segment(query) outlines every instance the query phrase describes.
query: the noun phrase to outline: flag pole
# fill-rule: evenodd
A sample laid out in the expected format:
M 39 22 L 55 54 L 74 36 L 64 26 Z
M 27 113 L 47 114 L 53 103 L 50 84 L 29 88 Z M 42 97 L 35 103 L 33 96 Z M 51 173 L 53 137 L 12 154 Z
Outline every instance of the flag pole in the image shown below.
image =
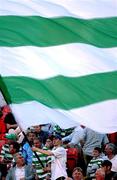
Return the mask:
M 0 76 L 0 90 L 3 97 L 7 105 L 9 105 L 11 102 L 11 98 L 8 91 L 6 86 L 3 81 L 1 75 Z M 4 93 L 5 92 L 7 93 Z
M 7 88 L 2 79 L 1 74 L 0 77 L 0 81 L 1 87 L 0 85 L 0 90 L 5 101 L 8 106 L 11 102 L 12 102 L 8 92 Z M 32 146 L 27 137 L 24 131 L 22 131 L 22 128 L 20 128 L 26 140 L 30 146 L 31 148 Z M 44 167 L 44 166 L 42 162 L 36 152 L 34 152 L 35 155 L 42 167 L 43 169 Z M 5 95 L 4 91 L 6 91 L 6 94 L 8 95 Z M 19 124 L 18 126 L 20 127 Z M 15 117 L 14 118 L 15 120 Z

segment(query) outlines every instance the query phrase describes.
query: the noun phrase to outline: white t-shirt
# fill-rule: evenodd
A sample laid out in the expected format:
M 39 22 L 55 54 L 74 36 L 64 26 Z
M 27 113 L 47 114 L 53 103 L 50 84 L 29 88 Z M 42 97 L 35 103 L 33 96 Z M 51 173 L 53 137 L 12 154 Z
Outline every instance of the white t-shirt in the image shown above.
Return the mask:
M 63 176 L 63 177 L 67 177 L 66 166 L 66 162 L 67 158 L 66 149 L 62 147 L 58 147 L 56 148 L 57 149 L 53 148 L 52 152 L 54 155 L 53 157 L 52 155 L 51 169 L 52 175 L 51 179 L 54 180 L 55 180 L 60 177 Z
M 16 180 L 20 180 L 21 178 L 25 178 L 25 167 L 24 166 L 20 168 L 16 167 L 15 173 L 16 179 Z
M 112 166 L 111 171 L 116 172 L 117 172 L 117 155 L 116 155 L 110 160 L 112 164 Z

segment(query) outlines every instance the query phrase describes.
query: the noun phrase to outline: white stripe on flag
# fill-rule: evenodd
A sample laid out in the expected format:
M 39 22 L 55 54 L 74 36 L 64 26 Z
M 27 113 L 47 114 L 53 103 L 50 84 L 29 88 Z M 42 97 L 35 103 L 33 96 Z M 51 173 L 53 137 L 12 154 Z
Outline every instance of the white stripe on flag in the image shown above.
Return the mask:
M 21 125 L 22 129 L 25 130 L 30 126 L 40 124 L 53 123 L 58 124 L 61 128 L 65 129 L 78 125 L 79 123 L 84 125 L 97 131 L 104 133 L 109 133 L 113 132 L 117 130 L 117 125 L 116 121 L 117 113 L 117 100 L 109 100 L 111 101 L 107 101 L 99 103 L 98 103 L 80 108 L 74 109 L 67 111 L 59 109 L 52 109 L 42 104 L 35 101 L 19 104 L 12 104 L 11 107 L 12 111 L 16 117 L 17 122 Z
M 69 45 L 65 45 L 50 47 L 42 48 L 29 46 L 23 47 L 17 47 L 13 48 L 7 47 L 0 47 L 0 51 L 2 52 L 0 60 L 0 71 L 3 76 L 27 76 L 36 78 L 43 79 L 59 75 L 69 76 L 73 77 L 77 76 L 77 77 L 91 74 L 96 73 L 101 73 L 106 72 L 113 71 L 117 70 L 117 48 L 104 48 L 102 49 L 94 47 L 89 45 L 83 44 L 67 44 Z M 16 68 L 11 68 L 14 67 Z
M 35 0 L 9 0 L 11 1 L 5 0 L 0 0 L 0 5 L 1 3 L 0 10 L 0 15 L 22 15 L 20 16 L 29 15 L 36 15 L 45 17 L 49 17 L 68 16 L 77 17 L 87 19 L 93 18 L 109 17 L 117 16 L 117 4 L 115 0 L 84 0 L 86 1 L 80 0 Z

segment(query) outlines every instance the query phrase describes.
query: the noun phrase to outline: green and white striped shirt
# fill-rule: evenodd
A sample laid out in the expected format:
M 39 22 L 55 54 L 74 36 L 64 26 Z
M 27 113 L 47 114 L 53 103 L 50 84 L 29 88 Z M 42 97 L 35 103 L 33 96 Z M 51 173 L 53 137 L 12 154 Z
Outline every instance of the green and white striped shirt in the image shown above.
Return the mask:
M 2 148 L 0 156 L 2 158 L 5 160 L 12 161 L 13 157 L 10 153 L 9 148 L 9 144 L 5 144 Z
M 47 175 L 51 173 L 47 172 L 44 172 L 42 165 L 40 164 L 34 153 L 33 152 L 33 156 L 32 163 L 36 171 L 36 173 L 39 178 L 39 179 L 43 179 L 44 180 Z M 36 152 L 39 157 L 41 161 L 45 168 L 46 167 L 47 167 L 48 164 L 51 163 L 51 157 L 41 153 L 37 152 Z M 42 149 L 47 150 L 47 148 L 45 147 Z

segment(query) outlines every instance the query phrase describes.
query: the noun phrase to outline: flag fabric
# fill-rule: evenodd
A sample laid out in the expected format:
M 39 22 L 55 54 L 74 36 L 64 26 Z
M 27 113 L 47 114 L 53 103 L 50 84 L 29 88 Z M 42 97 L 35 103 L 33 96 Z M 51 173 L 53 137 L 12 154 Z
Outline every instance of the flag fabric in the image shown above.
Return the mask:
M 109 133 L 117 131 L 117 3 L 113 0 L 42 0 L 0 0 L 0 70 L 1 76 L 0 81 L 0 85 L 6 99 L 9 103 L 19 125 L 24 129 L 32 125 L 51 123 L 53 122 L 57 124 L 62 128 L 69 128 L 81 124 L 102 133 Z

